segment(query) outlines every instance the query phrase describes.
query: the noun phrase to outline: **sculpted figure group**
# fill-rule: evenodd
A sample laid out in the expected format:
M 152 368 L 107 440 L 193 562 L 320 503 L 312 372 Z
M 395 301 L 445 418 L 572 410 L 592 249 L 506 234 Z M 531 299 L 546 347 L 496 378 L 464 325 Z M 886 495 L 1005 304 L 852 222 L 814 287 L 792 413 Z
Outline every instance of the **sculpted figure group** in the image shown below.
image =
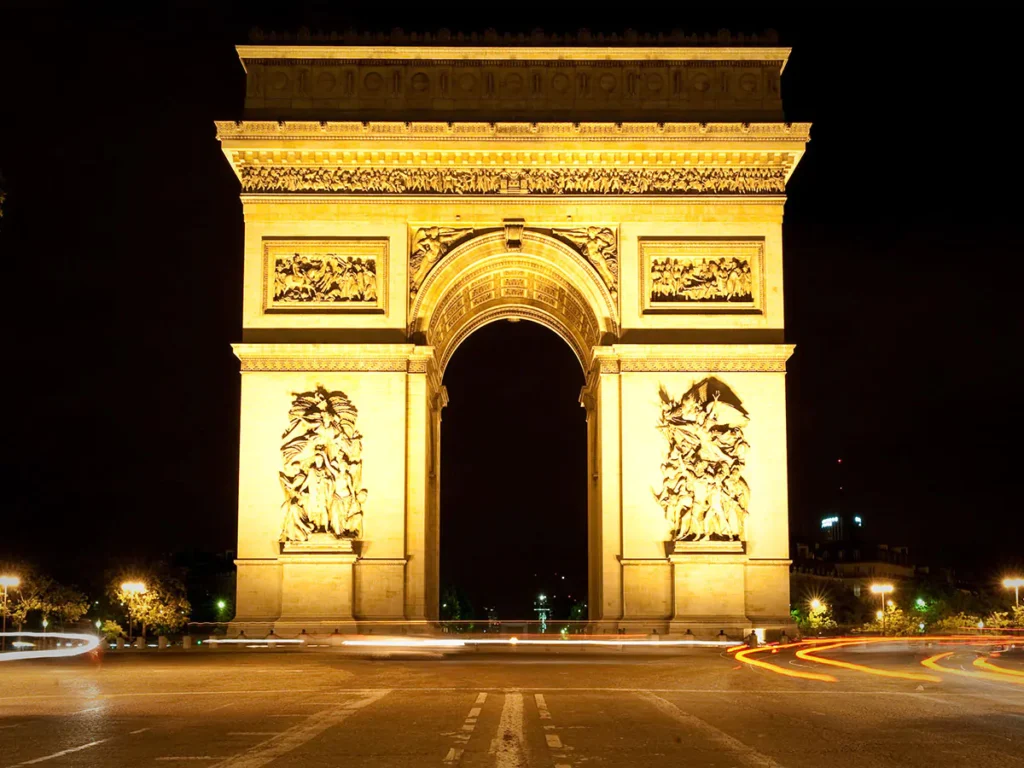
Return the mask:
M 749 301 L 753 299 L 753 282 L 749 260 L 730 257 L 714 259 L 691 259 L 669 258 L 651 261 L 651 300 L 668 302 Z
M 749 511 L 750 490 L 743 474 L 750 447 L 744 437 L 743 430 L 750 420 L 731 391 L 716 379 L 710 378 L 697 383 L 680 399 L 674 401 L 662 386 L 659 393 L 662 401 L 661 418 L 658 427 L 668 441 L 668 452 L 661 469 L 663 476 L 662 488 L 654 493 L 672 527 L 672 538 L 677 541 L 744 540 L 746 521 Z
M 409 266 L 410 280 L 410 294 L 414 297 L 431 269 L 448 251 L 455 242 L 472 232 L 472 228 L 456 228 L 433 226 L 417 229 L 413 236 L 410 252 L 410 262 Z
M 703 167 L 657 169 L 653 168 L 622 169 L 618 168 L 392 168 L 380 167 L 346 168 L 314 166 L 282 166 L 242 165 L 240 169 L 243 190 L 247 192 L 333 192 L 391 194 L 413 193 L 486 195 L 508 193 L 549 194 L 780 194 L 785 192 L 785 171 L 780 168 L 737 168 Z
M 294 399 L 289 412 L 290 424 L 283 434 L 282 455 L 284 470 L 280 472 L 280 481 L 284 494 L 284 520 L 280 542 L 305 542 L 312 533 L 328 532 L 339 538 L 359 538 L 362 530 L 363 504 L 368 493 L 362 486 L 362 436 L 356 428 L 357 410 L 343 391 L 327 391 L 322 385 L 313 391 L 293 394 Z
M 585 256 L 596 269 L 610 291 L 614 293 L 617 288 L 618 265 L 616 236 L 613 230 L 606 227 L 589 226 L 569 229 L 553 229 L 554 234 L 574 244 L 581 254 Z
M 377 298 L 376 260 L 370 259 L 340 257 L 331 253 L 307 256 L 296 253 L 290 257 L 279 257 L 275 260 L 274 283 L 274 301 L 314 302 L 375 302 Z

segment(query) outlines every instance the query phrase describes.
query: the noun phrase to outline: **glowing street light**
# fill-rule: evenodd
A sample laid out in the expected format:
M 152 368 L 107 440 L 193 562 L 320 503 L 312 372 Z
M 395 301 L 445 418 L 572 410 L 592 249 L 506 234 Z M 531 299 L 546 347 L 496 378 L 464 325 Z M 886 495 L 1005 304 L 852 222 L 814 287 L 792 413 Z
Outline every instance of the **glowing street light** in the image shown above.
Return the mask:
M 8 588 L 18 588 L 20 584 L 20 577 L 5 574 L 0 577 L 0 584 L 3 588 L 2 632 L 4 633 L 0 640 L 0 652 L 5 651 L 6 635 L 6 621 L 8 605 Z
M 125 581 L 120 586 L 123 600 L 129 604 L 129 609 L 128 613 L 129 619 L 129 644 L 132 640 L 133 622 L 131 608 L 133 608 L 137 599 L 148 591 L 145 583 L 140 581 Z
M 895 587 L 891 584 L 872 584 L 870 588 L 872 593 L 881 595 L 881 604 L 882 608 L 880 617 L 882 622 L 882 634 L 885 635 L 885 621 L 886 595 L 892 593 Z
M 813 611 L 817 611 L 823 608 L 823 604 L 819 598 L 813 598 L 810 602 L 810 607 Z
M 216 605 L 219 612 L 225 610 L 226 606 L 227 606 L 226 601 L 222 599 L 223 600 L 218 600 Z
M 1019 607 L 1020 604 L 1019 599 L 1019 590 L 1024 584 L 1024 578 L 1018 577 L 1010 577 L 1003 580 L 1002 584 L 1006 589 L 1013 588 L 1015 592 L 1015 604 Z

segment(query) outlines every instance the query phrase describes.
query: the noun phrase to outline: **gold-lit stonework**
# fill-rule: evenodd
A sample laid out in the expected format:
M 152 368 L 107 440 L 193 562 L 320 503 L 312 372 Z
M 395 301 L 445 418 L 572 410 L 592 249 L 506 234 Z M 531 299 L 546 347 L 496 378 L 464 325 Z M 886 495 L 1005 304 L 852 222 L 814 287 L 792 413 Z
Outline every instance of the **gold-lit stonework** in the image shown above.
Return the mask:
M 486 323 L 522 319 L 544 325 L 565 340 L 587 377 L 580 399 L 587 416 L 588 603 L 592 632 L 642 631 L 746 634 L 752 626 L 777 629 L 789 625 L 785 370 L 794 347 L 785 343 L 781 237 L 786 185 L 805 151 L 810 125 L 783 122 L 779 77 L 788 57 L 787 48 L 719 46 L 398 46 L 258 45 L 238 49 L 248 76 L 245 120 L 216 123 L 222 149 L 240 183 L 246 225 L 242 341 L 233 346 L 242 370 L 239 499 L 237 628 L 254 631 L 430 631 L 439 610 L 441 414 L 448 401 L 443 372 L 462 342 Z
M 339 239 L 329 240 L 291 240 L 269 239 L 264 241 L 265 311 L 321 312 L 326 311 L 384 311 L 387 294 L 381 287 L 387 284 L 389 244 L 387 239 Z
M 763 305 L 764 283 L 764 241 L 759 239 L 738 240 L 644 239 L 639 242 L 640 256 L 640 281 L 643 312 L 706 312 L 710 311 L 737 312 L 759 312 Z

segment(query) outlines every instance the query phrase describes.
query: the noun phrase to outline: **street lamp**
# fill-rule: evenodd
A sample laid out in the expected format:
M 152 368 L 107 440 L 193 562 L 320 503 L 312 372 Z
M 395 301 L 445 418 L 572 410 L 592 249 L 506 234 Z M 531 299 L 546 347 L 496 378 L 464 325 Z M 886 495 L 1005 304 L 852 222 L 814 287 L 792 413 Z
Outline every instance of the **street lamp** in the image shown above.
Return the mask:
M 8 606 L 8 588 L 18 588 L 20 584 L 20 577 L 9 575 L 4 575 L 0 577 L 0 584 L 3 588 L 3 592 L 2 629 L 3 635 L 0 635 L 0 652 L 5 651 L 6 637 L 6 621 Z
M 1020 604 L 1019 599 L 1019 590 L 1024 584 L 1024 578 L 1018 577 L 1011 577 L 1004 579 L 1002 583 L 1005 589 L 1013 588 L 1015 592 L 1015 604 L 1019 607 Z
M 815 598 L 810 601 L 810 607 L 812 611 L 817 611 L 822 608 L 823 604 L 818 598 Z
M 882 607 L 881 615 L 882 625 L 882 634 L 885 635 L 885 616 L 886 600 L 885 596 L 893 592 L 895 587 L 891 584 L 873 584 L 870 589 L 872 593 L 881 595 Z
M 135 603 L 139 596 L 147 592 L 147 588 L 144 582 L 138 581 L 126 581 L 121 584 L 121 589 L 122 595 L 129 606 L 128 614 L 129 618 L 129 645 L 132 640 L 132 623 L 133 625 L 132 613 Z

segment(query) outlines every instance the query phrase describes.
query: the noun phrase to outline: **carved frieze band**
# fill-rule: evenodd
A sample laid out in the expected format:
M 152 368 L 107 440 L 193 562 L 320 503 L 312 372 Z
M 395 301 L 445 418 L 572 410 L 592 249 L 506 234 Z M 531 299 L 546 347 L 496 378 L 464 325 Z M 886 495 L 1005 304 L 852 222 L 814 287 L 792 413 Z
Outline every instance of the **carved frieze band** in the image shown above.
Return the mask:
M 649 358 L 642 359 L 633 358 L 600 357 L 594 360 L 591 370 L 596 373 L 611 374 L 634 372 L 786 372 L 786 359 L 749 358 L 745 359 Z
M 367 360 L 338 358 L 298 357 L 291 358 L 277 357 L 246 357 L 241 358 L 241 371 L 247 372 L 349 371 L 358 372 L 403 372 L 420 373 L 426 370 L 419 370 L 422 361 L 412 361 L 404 358 Z
M 756 167 L 620 168 L 567 168 L 497 167 L 479 168 L 355 167 L 250 165 L 244 164 L 238 168 L 244 193 L 306 193 L 329 192 L 356 194 L 420 194 L 477 195 L 521 194 L 540 195 L 579 194 L 597 195 L 618 194 L 644 195 L 733 194 L 741 195 L 781 194 L 785 192 L 786 169 L 782 167 Z

